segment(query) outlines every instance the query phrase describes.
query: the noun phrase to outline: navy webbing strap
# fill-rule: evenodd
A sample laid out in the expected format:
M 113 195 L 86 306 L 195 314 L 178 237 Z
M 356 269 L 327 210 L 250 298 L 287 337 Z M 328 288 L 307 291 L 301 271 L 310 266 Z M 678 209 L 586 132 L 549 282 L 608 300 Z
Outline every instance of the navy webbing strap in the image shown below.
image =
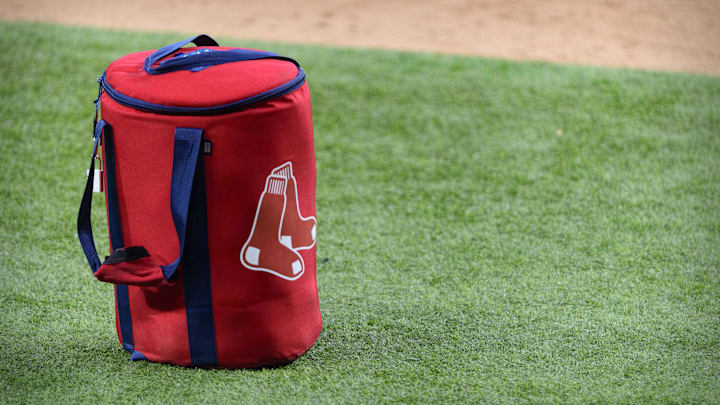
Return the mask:
M 175 135 L 171 190 L 171 209 L 179 243 L 180 249 L 178 257 L 171 263 L 161 267 L 164 275 L 167 280 L 171 279 L 180 263 L 184 249 L 188 215 L 195 172 L 201 148 L 202 129 L 192 128 L 176 128 Z
M 119 196 L 117 188 L 117 170 L 115 154 L 114 132 L 110 125 L 105 124 L 102 141 L 105 161 L 104 163 L 107 197 L 108 223 L 110 240 L 110 244 L 113 251 L 125 247 L 124 243 L 121 219 L 120 217 Z
M 191 197 L 192 201 L 188 217 L 186 246 L 182 261 L 182 267 L 189 349 L 192 364 L 198 366 L 209 366 L 217 364 L 217 351 L 213 312 L 208 227 L 204 160 L 205 156 L 201 154 L 198 160 Z

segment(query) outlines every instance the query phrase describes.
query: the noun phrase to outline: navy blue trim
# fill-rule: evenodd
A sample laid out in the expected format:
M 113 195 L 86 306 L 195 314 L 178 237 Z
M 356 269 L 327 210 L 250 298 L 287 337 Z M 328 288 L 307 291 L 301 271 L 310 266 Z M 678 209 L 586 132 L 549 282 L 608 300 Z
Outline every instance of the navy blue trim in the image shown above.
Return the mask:
M 112 127 L 106 126 L 103 135 L 103 148 L 105 160 L 105 173 L 108 213 L 108 222 L 111 245 L 113 250 L 124 247 L 124 244 L 118 199 L 116 173 L 116 166 L 114 144 L 114 139 Z M 128 286 L 118 284 L 115 289 L 115 293 L 123 348 L 132 353 L 134 348 Z
M 132 351 L 131 358 L 130 356 L 131 361 L 147 361 L 147 360 L 146 356 L 142 353 L 138 351 Z
M 122 347 L 127 351 L 132 353 L 134 349 L 134 345 L 132 323 L 129 298 L 129 286 L 127 285 L 115 284 L 115 297 L 117 306 L 122 342 Z
M 178 256 L 172 263 L 161 266 L 164 276 L 168 281 L 172 278 L 177 269 L 183 256 L 186 234 L 187 222 L 195 173 L 202 139 L 202 129 L 192 128 L 175 128 L 175 134 L 170 201 L 172 214 L 180 247 Z
M 140 110 L 154 113 L 172 115 L 216 115 L 223 114 L 239 110 L 250 105 L 276 98 L 292 92 L 301 86 L 305 81 L 305 71 L 295 62 L 298 69 L 298 73 L 295 78 L 281 85 L 274 88 L 250 97 L 229 103 L 220 105 L 205 107 L 192 107 L 170 106 L 152 103 L 128 96 L 117 91 L 107 82 L 105 73 L 98 79 L 103 90 L 114 100 L 123 105 Z
M 213 312 L 207 222 L 207 209 L 205 187 L 204 155 L 200 153 L 192 190 L 190 213 L 188 220 L 187 245 L 182 260 L 184 291 L 191 361 L 193 365 L 202 366 L 217 365 L 217 354 Z

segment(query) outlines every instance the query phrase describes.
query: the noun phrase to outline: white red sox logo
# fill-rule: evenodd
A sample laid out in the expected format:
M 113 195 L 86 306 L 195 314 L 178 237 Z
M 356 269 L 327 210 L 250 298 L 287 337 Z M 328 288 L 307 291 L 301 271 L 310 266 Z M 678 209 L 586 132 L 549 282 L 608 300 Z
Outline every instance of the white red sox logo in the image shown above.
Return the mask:
M 266 179 L 264 189 L 259 199 L 256 214 L 250 234 L 241 251 L 240 260 L 245 267 L 252 270 L 267 272 L 287 280 L 296 280 L 304 274 L 305 266 L 303 259 L 298 251 L 312 248 L 316 241 L 316 217 L 303 217 L 300 213 L 297 188 L 297 182 L 293 174 L 291 162 L 286 162 L 272 170 Z

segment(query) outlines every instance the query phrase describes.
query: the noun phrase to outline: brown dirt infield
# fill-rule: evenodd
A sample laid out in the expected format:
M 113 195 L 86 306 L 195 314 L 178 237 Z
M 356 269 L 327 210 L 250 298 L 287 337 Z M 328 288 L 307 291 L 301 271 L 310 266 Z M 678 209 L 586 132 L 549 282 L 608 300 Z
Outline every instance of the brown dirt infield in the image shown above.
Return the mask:
M 553 0 L 541 1 L 519 0 L 365 0 L 267 1 L 113 0 L 0 0 L 0 20 L 45 21 L 65 24 L 154 31 L 173 31 L 265 40 L 479 55 L 519 60 L 537 60 L 567 63 L 692 72 L 720 75 L 720 0 Z

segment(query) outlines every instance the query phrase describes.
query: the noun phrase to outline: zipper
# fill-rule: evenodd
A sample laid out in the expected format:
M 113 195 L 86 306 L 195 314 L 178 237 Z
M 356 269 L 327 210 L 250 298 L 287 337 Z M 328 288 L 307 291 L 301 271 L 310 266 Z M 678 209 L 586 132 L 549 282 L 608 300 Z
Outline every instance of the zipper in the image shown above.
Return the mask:
M 98 98 L 96 101 L 96 109 L 100 96 L 103 91 L 111 98 L 115 101 L 123 105 L 140 110 L 159 114 L 172 115 L 218 115 L 236 111 L 251 105 L 262 102 L 285 95 L 292 92 L 301 86 L 305 81 L 305 71 L 298 65 L 298 73 L 295 78 L 279 86 L 253 96 L 225 104 L 206 107 L 192 107 L 170 106 L 152 103 L 128 96 L 117 91 L 107 82 L 105 72 L 98 80 L 99 85 Z

